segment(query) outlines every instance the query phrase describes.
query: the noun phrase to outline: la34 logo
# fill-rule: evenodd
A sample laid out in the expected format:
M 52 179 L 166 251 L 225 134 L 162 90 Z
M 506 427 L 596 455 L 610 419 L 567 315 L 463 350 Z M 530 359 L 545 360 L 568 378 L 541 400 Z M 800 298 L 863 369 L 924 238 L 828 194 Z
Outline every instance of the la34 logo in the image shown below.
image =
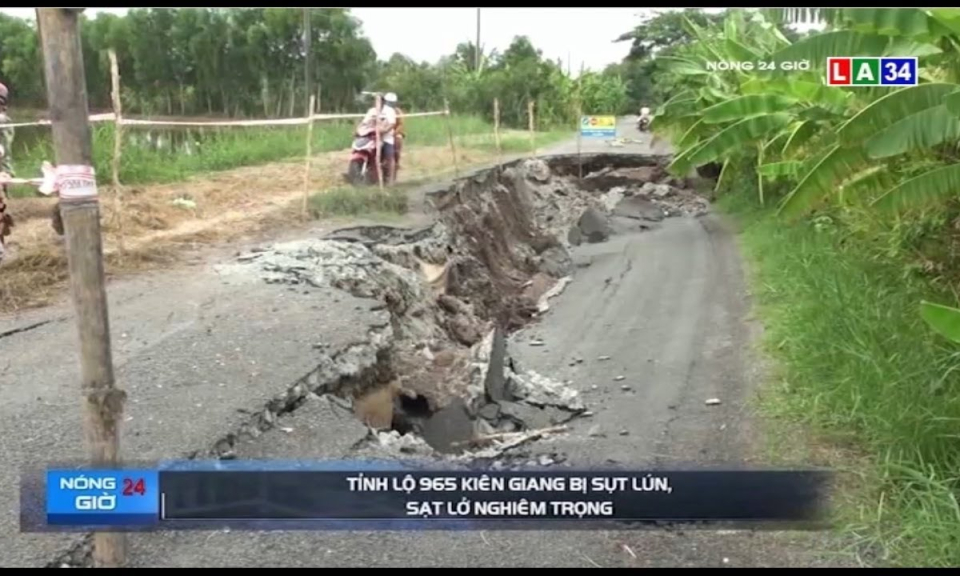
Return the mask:
M 826 83 L 830 86 L 907 86 L 918 85 L 918 66 L 916 57 L 874 57 L 870 58 L 854 57 L 829 57 L 827 61 L 827 74 Z

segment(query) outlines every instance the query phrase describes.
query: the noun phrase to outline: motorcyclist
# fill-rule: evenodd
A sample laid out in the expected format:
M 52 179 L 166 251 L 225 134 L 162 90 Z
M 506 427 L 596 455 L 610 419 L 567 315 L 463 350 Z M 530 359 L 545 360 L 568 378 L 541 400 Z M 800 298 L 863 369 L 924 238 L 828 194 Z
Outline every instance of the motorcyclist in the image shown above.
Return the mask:
M 384 110 L 391 109 L 394 119 L 394 127 L 392 131 L 392 137 L 393 141 L 390 147 L 390 151 L 387 150 L 386 141 L 384 137 L 384 157 L 390 159 L 388 173 L 391 182 L 395 182 L 397 178 L 397 174 L 399 167 L 400 149 L 402 145 L 403 133 L 403 123 L 400 110 L 398 107 L 398 96 L 392 92 L 384 94 L 383 101 Z
M 370 108 L 362 121 L 358 133 L 362 134 L 364 127 L 371 127 L 378 125 L 381 141 L 381 158 L 384 165 L 384 180 L 390 183 L 395 173 L 396 160 L 395 137 L 395 132 L 397 121 L 396 111 L 391 104 L 396 103 L 396 94 L 390 93 L 384 96 L 382 105 L 379 114 L 376 106 Z
M 647 107 L 641 107 L 639 116 L 638 121 L 638 129 L 642 130 L 646 129 L 649 125 L 652 119 L 650 113 L 650 109 Z
M 12 217 L 7 213 L 7 186 L 2 182 L 5 178 L 14 176 L 11 153 L 14 136 L 14 128 L 3 125 L 0 129 L 0 262 L 4 258 L 6 238 L 10 233 L 13 223 Z M 10 123 L 7 111 L 9 92 L 6 86 L 0 82 L 0 124 Z

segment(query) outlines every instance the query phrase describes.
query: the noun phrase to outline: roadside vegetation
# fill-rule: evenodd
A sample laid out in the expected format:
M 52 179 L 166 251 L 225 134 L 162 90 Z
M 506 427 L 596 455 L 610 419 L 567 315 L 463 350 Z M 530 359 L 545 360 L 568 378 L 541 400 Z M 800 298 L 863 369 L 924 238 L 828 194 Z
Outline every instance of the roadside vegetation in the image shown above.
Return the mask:
M 710 165 L 720 174 L 716 189 L 720 204 L 739 218 L 770 350 L 779 361 L 779 383 L 767 394 L 766 410 L 809 425 L 848 453 L 866 457 L 830 462 L 857 479 L 847 483 L 843 522 L 874 561 L 903 565 L 948 566 L 960 564 L 960 345 L 960 311 L 955 310 L 960 282 L 960 212 L 956 194 L 960 189 L 960 9 L 766 9 L 757 11 L 729 10 L 715 23 L 682 22 L 685 33 L 695 39 L 661 58 L 654 84 L 670 98 L 658 109 L 652 129 L 672 140 L 677 152 L 670 170 L 682 175 Z M 823 86 L 827 56 L 919 56 L 920 86 L 903 88 L 840 88 Z M 781 63 L 809 59 L 810 71 L 707 71 L 706 62 L 719 60 Z M 790 39 L 787 25 L 812 16 L 823 23 L 825 29 Z

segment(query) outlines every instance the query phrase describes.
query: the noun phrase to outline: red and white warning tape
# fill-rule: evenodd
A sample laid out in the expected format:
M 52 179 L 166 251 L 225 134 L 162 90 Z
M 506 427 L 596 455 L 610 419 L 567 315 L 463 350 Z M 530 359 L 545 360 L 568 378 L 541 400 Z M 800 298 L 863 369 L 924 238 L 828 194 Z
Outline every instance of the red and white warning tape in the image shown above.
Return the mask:
M 24 184 L 37 186 L 39 193 L 49 196 L 57 192 L 60 199 L 67 201 L 74 201 L 94 199 L 98 196 L 94 167 L 79 165 L 63 165 L 54 167 L 48 162 L 44 162 L 41 169 L 44 177 L 34 179 L 12 178 L 0 174 L 0 184 Z
M 40 126 L 49 126 L 53 123 L 49 120 L 38 120 L 40 121 L 13 123 L 0 123 L 0 127 L 11 127 L 15 128 L 17 127 Z M 115 114 L 111 113 L 99 114 L 89 116 L 89 122 L 93 123 L 98 122 L 115 121 Z

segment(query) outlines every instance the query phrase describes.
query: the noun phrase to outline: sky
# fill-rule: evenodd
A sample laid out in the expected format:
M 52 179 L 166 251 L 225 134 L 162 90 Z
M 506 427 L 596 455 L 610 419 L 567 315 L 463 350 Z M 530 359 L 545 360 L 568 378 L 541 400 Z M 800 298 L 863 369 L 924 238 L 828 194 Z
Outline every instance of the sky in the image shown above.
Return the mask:
M 481 8 L 481 45 L 487 50 L 494 48 L 504 51 L 516 35 L 526 35 L 547 59 L 561 59 L 576 75 L 582 62 L 586 69 L 600 70 L 608 64 L 620 61 L 629 52 L 630 42 L 613 43 L 614 39 L 633 28 L 650 9 L 629 8 Z M 353 8 L 351 12 L 363 22 L 363 29 L 381 59 L 386 59 L 398 51 L 417 60 L 433 62 L 452 52 L 460 42 L 474 41 L 476 36 L 477 8 Z M 6 8 L 0 12 L 33 19 L 33 8 Z M 125 8 L 87 8 L 90 17 L 102 12 L 124 13 Z

